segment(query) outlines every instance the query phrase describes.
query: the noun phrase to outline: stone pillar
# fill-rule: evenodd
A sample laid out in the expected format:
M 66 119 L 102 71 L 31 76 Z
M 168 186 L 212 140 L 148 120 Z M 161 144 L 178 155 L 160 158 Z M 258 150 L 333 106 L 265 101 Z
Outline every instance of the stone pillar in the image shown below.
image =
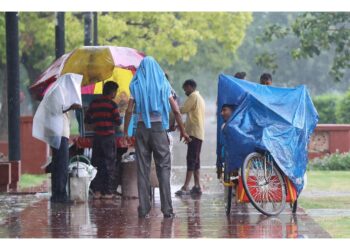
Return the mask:
M 9 192 L 10 188 L 11 178 L 11 164 L 7 162 L 0 162 L 0 193 L 3 192 Z
M 10 161 L 11 165 L 11 181 L 10 186 L 9 186 L 11 191 L 18 191 L 20 178 L 21 174 L 21 161 Z

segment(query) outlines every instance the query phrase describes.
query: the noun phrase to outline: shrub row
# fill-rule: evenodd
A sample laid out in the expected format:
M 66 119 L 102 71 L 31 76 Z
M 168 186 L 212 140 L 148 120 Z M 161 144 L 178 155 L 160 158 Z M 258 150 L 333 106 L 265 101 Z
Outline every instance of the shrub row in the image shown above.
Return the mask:
M 319 123 L 334 124 L 339 123 L 337 124 L 350 123 L 350 90 L 343 95 L 337 94 L 326 94 L 314 97 L 313 102 L 316 108 L 319 115 Z
M 308 169 L 311 170 L 350 170 L 350 152 L 344 153 L 337 153 L 339 152 L 332 154 L 326 156 L 322 158 L 316 158 L 310 161 L 308 165 Z

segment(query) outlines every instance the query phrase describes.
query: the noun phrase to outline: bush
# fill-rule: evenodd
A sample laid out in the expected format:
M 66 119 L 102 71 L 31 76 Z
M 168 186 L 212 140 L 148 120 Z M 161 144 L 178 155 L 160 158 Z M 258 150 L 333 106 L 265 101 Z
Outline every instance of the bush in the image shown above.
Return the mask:
M 344 153 L 337 153 L 339 152 L 332 154 L 326 156 L 322 158 L 316 158 L 309 162 L 308 166 L 309 170 L 350 170 L 350 152 Z
M 313 102 L 319 115 L 319 123 L 333 124 L 337 123 L 336 111 L 338 103 L 342 100 L 342 96 L 338 94 L 325 94 L 323 95 L 317 96 L 313 98 Z
M 350 123 L 350 90 L 346 92 L 346 93 L 341 99 L 337 105 L 336 110 L 336 117 L 337 123 Z

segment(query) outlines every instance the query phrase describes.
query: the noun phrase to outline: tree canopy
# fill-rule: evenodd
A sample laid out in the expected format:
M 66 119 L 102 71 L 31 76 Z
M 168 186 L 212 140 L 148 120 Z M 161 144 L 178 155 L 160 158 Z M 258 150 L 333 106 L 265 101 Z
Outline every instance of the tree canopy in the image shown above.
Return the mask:
M 337 81 L 330 74 L 335 53 L 334 49 L 327 50 L 323 48 L 319 56 L 307 57 L 301 57 L 296 60 L 292 55 L 292 51 L 300 46 L 300 40 L 290 29 L 299 17 L 306 13 L 286 12 L 258 12 L 253 14 L 254 20 L 248 28 L 243 43 L 237 51 L 237 55 L 232 65 L 225 70 L 226 73 L 233 74 L 238 71 L 247 71 L 247 79 L 258 83 L 260 75 L 264 72 L 272 73 L 273 77 L 273 85 L 288 87 L 292 87 L 301 84 L 306 84 L 313 95 L 328 92 L 345 92 L 349 87 L 350 68 L 344 69 L 344 77 Z
M 173 65 L 177 62 L 188 61 L 197 54 L 200 45 L 205 47 L 205 41 L 214 41 L 227 52 L 227 57 L 232 56 L 243 41 L 245 30 L 252 20 L 251 13 L 193 13 L 189 12 L 181 13 L 170 12 L 166 13 L 135 12 L 117 13 L 101 13 L 98 18 L 98 41 L 100 45 L 111 45 L 132 47 L 153 56 L 162 63 Z M 19 13 L 21 60 L 28 72 L 31 82 L 54 60 L 55 38 L 55 13 L 34 13 Z M 65 17 L 66 27 L 66 52 L 83 45 L 84 34 L 82 13 L 66 13 Z M 5 42 L 3 38 L 5 30 L 4 25 L 4 13 L 0 13 L 0 54 L 3 64 L 5 59 Z
M 299 14 L 294 21 L 286 25 L 272 24 L 267 27 L 260 38 L 260 41 L 267 42 L 271 42 L 276 39 L 284 39 L 291 35 L 298 38 L 298 43 L 293 47 L 288 49 L 293 59 L 308 58 L 313 58 L 326 53 L 332 57 L 332 65 L 329 72 L 336 81 L 340 81 L 344 77 L 346 70 L 350 68 L 350 13 L 344 12 L 311 12 Z M 258 61 L 258 63 L 274 70 L 278 66 L 274 63 L 276 54 L 266 54 L 261 55 Z M 265 57 L 265 61 L 261 59 Z
M 202 68 L 206 71 L 214 71 L 211 69 L 226 68 L 231 64 L 236 51 L 243 41 L 246 29 L 252 21 L 252 13 L 194 12 L 164 12 L 160 13 L 144 12 L 107 12 L 98 14 L 98 44 L 103 45 L 110 45 L 132 47 L 155 57 L 162 65 L 170 70 L 182 69 L 184 74 L 196 68 Z M 21 62 L 27 72 L 28 78 L 23 79 L 22 85 L 27 86 L 35 80 L 41 72 L 55 60 L 55 13 L 20 12 L 19 14 L 20 50 Z M 83 45 L 84 37 L 84 13 L 76 13 L 66 12 L 65 17 L 65 30 L 66 52 Z M 5 63 L 6 57 L 4 13 L 0 13 L 0 63 Z M 180 67 L 184 63 L 190 67 Z
M 111 13 L 99 16 L 99 44 L 109 44 L 136 48 L 143 51 L 147 54 L 155 56 L 159 61 L 173 65 L 177 62 L 182 61 L 189 61 L 192 57 L 196 55 L 199 49 L 199 45 L 203 45 L 202 41 L 214 41 L 218 43 L 230 54 L 234 53 L 241 44 L 245 34 L 245 30 L 250 23 L 252 18 L 250 13 L 230 13 L 212 12 L 208 13 L 198 12 L 190 12 L 178 13 L 174 12 L 164 13 L 135 12 L 131 13 Z

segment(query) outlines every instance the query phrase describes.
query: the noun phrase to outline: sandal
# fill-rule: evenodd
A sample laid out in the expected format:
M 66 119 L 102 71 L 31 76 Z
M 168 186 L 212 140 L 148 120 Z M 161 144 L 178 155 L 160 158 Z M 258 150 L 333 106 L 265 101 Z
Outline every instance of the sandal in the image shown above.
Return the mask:
M 202 194 L 202 192 L 201 187 L 193 186 L 193 187 L 190 191 L 191 194 L 198 194 L 198 195 Z
M 181 196 L 184 195 L 189 195 L 190 193 L 190 191 L 188 190 L 183 189 L 183 186 L 181 189 L 175 192 L 175 195 Z

